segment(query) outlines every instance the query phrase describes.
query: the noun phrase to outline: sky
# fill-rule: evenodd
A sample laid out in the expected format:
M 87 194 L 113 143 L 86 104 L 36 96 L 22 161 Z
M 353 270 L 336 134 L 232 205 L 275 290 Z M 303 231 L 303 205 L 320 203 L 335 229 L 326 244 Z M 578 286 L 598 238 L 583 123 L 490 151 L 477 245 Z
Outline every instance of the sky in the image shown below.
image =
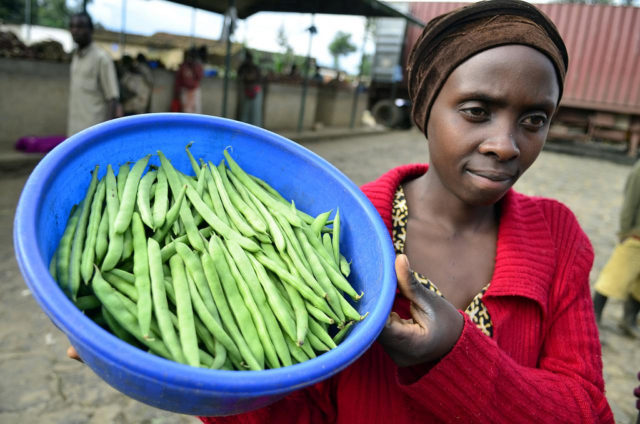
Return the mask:
M 94 20 L 110 30 L 119 31 L 123 29 L 128 33 L 151 35 L 157 32 L 167 32 L 182 35 L 214 39 L 220 39 L 224 19 L 223 15 L 196 9 L 162 0 L 93 0 L 88 6 L 88 11 Z M 283 26 L 289 43 L 295 54 L 306 56 L 309 50 L 309 33 L 305 30 L 312 24 L 312 14 L 260 12 L 245 19 L 237 21 L 237 28 L 232 40 L 236 42 L 244 43 L 250 48 L 275 52 L 283 51 L 277 41 L 279 27 Z M 351 34 L 351 41 L 357 48 L 357 52 L 340 58 L 340 68 L 352 74 L 357 73 L 363 49 L 365 18 L 360 16 L 315 14 L 313 20 L 318 32 L 311 40 L 312 55 L 322 67 L 333 67 L 333 60 L 328 47 L 338 30 Z M 375 48 L 371 39 L 364 47 L 365 53 L 372 54 Z M 123 19 L 123 3 L 126 7 L 126 14 Z

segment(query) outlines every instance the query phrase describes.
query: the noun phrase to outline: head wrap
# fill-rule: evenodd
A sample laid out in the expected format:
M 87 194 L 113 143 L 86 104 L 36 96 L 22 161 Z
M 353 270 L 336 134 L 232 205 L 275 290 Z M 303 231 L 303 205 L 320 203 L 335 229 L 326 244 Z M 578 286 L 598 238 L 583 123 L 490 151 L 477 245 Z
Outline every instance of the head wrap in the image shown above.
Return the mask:
M 563 41 L 556 27 L 551 20 L 536 7 L 524 1 L 518 0 L 487 0 L 471 4 L 434 18 L 426 25 L 410 53 L 407 70 L 409 95 L 412 102 L 412 117 L 416 125 L 425 133 L 430 111 L 434 101 L 449 75 L 461 64 L 474 55 L 490 48 L 512 44 L 518 44 L 535 48 L 547 56 L 555 66 L 560 92 L 559 101 L 561 96 L 565 76 L 568 65 L 568 55 Z

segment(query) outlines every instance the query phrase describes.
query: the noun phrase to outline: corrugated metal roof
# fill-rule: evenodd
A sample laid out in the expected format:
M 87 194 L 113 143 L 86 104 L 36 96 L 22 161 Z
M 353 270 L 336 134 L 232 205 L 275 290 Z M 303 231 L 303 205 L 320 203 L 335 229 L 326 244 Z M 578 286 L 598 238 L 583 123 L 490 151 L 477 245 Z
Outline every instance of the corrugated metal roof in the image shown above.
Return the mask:
M 628 6 L 571 4 L 535 4 L 552 19 L 558 28 L 566 44 L 570 60 L 562 103 L 566 106 L 597 109 L 614 112 L 640 114 L 640 8 Z M 410 11 L 413 15 L 426 22 L 439 15 L 466 4 L 458 2 L 411 3 Z M 410 26 L 407 30 L 407 43 L 404 52 L 408 52 L 420 33 L 420 28 Z

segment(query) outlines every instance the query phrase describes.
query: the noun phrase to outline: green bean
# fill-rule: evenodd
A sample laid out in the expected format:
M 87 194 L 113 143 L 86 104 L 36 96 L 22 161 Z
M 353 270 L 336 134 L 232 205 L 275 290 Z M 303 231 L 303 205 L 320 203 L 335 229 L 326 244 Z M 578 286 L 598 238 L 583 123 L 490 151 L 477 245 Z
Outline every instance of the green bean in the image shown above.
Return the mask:
M 141 219 L 145 225 L 153 230 L 155 229 L 151 208 L 151 201 L 152 185 L 154 182 L 158 171 L 148 171 L 141 179 L 138 188 L 136 200 L 137 208 L 140 214 Z
M 340 270 L 345 277 L 349 277 L 351 269 L 350 268 L 350 264 L 342 254 L 340 258 L 340 262 L 339 266 Z
M 240 331 L 234 320 L 231 310 L 224 293 L 218 273 L 215 267 L 214 261 L 208 253 L 201 254 L 201 260 L 205 275 L 207 279 L 210 289 L 224 325 L 232 339 L 234 340 L 243 358 L 246 362 L 250 369 L 259 370 L 263 368 L 257 361 L 250 348 Z
M 213 262 L 232 312 L 236 320 L 238 326 L 254 357 L 260 364 L 264 364 L 264 350 L 261 344 L 256 327 L 252 318 L 251 313 L 247 307 L 239 291 L 237 282 L 234 277 L 225 255 L 225 248 L 222 242 L 218 236 L 214 234 L 210 237 L 208 250 Z
M 274 199 L 288 206 L 290 205 L 289 201 L 288 201 L 276 190 L 265 181 L 253 175 L 250 175 L 250 178 L 256 182 L 257 184 L 274 197 Z M 297 210 L 296 213 L 301 220 L 308 225 L 312 224 L 315 218 L 303 212 L 304 211 Z
M 133 167 L 128 174 L 122 191 L 121 200 L 114 224 L 115 232 L 118 233 L 124 233 L 129 226 L 135 204 L 139 184 L 143 173 L 147 165 L 151 155 L 148 155 L 136 161 Z
M 200 173 L 196 173 L 197 178 L 196 189 L 199 195 L 203 196 L 206 186 L 206 177 L 207 173 L 205 172 L 207 167 L 206 163 L 201 167 L 202 169 L 198 172 Z
M 336 321 L 332 318 L 314 306 L 310 304 L 305 302 L 304 306 L 310 315 L 314 317 L 317 321 L 325 323 L 329 325 L 334 324 Z
M 176 253 L 175 246 L 175 242 L 180 242 L 184 243 L 189 241 L 186 235 L 182 235 L 170 241 L 165 243 L 161 250 L 162 259 L 164 263 L 165 262 L 170 259 L 171 256 Z M 208 238 L 211 234 L 213 230 L 209 227 L 205 227 L 199 231 L 201 236 L 201 237 Z
M 348 295 L 354 300 L 358 300 L 362 297 L 363 293 L 359 295 L 344 276 L 321 255 L 317 256 L 330 279 L 336 287 L 344 292 Z
M 232 194 L 228 192 L 227 188 L 224 184 L 219 171 L 215 166 L 209 166 L 213 179 L 225 210 L 229 219 L 243 236 L 250 238 L 256 235 L 255 231 L 249 223 L 240 214 L 239 209 L 233 204 L 238 202 L 237 197 L 233 203 L 230 197 Z M 238 193 L 232 192 L 236 195 Z
M 113 270 L 103 272 L 101 277 L 108 282 L 116 289 L 122 293 L 135 302 L 137 302 L 138 298 L 138 294 L 135 286 L 112 272 Z
M 89 310 L 97 308 L 101 305 L 99 300 L 93 295 L 85 295 L 83 296 L 78 296 L 74 303 L 78 309 L 83 310 L 81 311 Z
M 327 253 L 328 253 L 330 258 L 333 260 L 333 244 L 330 233 L 323 233 L 321 237 L 322 243 L 322 245 Z M 312 235 L 308 232 L 307 233 L 308 238 Z M 327 255 L 323 255 L 327 260 Z
M 189 288 L 194 310 L 207 328 L 213 335 L 216 341 L 221 342 L 231 356 L 241 360 L 241 354 L 233 341 L 222 326 L 213 316 L 204 304 L 192 279 L 187 278 Z
M 292 286 L 306 299 L 312 304 L 326 313 L 331 313 L 327 303 L 325 303 L 324 299 L 320 297 L 308 287 L 299 279 L 295 277 L 272 260 L 262 253 L 259 252 L 254 255 L 258 261 L 267 268 L 274 272 L 281 279 Z
M 126 184 L 126 180 L 130 171 L 130 162 L 126 162 L 120 166 L 116 177 L 117 183 L 117 193 L 119 202 L 121 202 L 124 191 L 124 188 Z
M 137 302 L 137 316 L 143 337 L 149 337 L 153 306 L 151 288 L 151 281 L 149 263 L 147 239 L 142 221 L 139 213 L 134 210 L 131 223 L 133 238 L 133 254 L 134 258 L 133 267 L 134 283 L 138 297 Z
M 250 200 L 265 220 L 267 224 L 271 237 L 276 248 L 279 252 L 284 252 L 286 248 L 286 243 L 283 235 L 281 230 L 272 214 L 270 213 L 261 201 L 250 192 L 245 189 L 246 192 Z M 229 173 L 230 177 L 234 174 Z
M 347 334 L 350 330 L 353 324 L 353 321 L 350 321 L 344 326 L 333 336 L 333 340 L 336 345 L 341 343 Z
M 202 215 L 204 219 L 213 229 L 217 233 L 228 239 L 232 239 L 236 241 L 245 249 L 252 251 L 258 251 L 259 247 L 255 242 L 250 239 L 245 237 L 222 222 L 215 214 L 200 198 L 197 194 L 198 193 L 189 186 L 187 189 L 187 196 L 198 212 Z
M 248 255 L 258 280 L 265 292 L 267 301 L 283 329 L 292 340 L 296 340 L 296 333 L 295 322 L 292 316 L 288 314 L 285 302 L 274 283 L 268 275 L 264 267 L 252 255 Z
M 162 266 L 159 243 L 152 239 L 147 240 L 149 269 L 151 280 L 151 289 L 153 304 L 153 311 L 159 326 L 162 339 L 166 345 L 175 361 L 182 363 L 187 363 L 182 352 L 181 346 L 171 321 L 166 294 L 164 286 L 164 274 Z
M 291 210 L 275 199 L 252 179 L 235 161 L 228 153 L 227 148 L 223 152 L 231 170 L 245 186 L 250 191 L 266 205 L 275 211 L 277 211 L 284 215 L 289 223 L 294 226 L 301 226 L 301 221 L 297 214 L 293 214 Z
M 304 256 L 304 253 L 295 235 L 291 226 L 281 214 L 275 214 L 274 217 L 281 229 L 286 242 L 287 247 L 286 251 L 291 258 L 297 257 L 294 261 L 295 265 L 306 269 L 307 273 L 305 277 L 305 282 L 309 283 L 306 279 L 309 275 L 310 267 Z M 324 293 L 318 292 L 319 295 L 324 296 Z M 311 285 L 316 285 L 312 281 Z M 319 290 L 319 287 L 314 288 Z
M 126 307 L 122 299 L 114 288 L 106 281 L 102 277 L 100 271 L 96 268 L 92 282 L 92 287 L 95 294 L 100 300 L 102 304 L 122 327 L 144 345 L 150 348 L 152 352 L 169 359 L 173 358 L 164 343 L 158 339 L 145 339 L 140 332 L 138 323 L 136 317 Z
M 312 359 L 316 357 L 316 355 L 310 343 L 305 343 L 301 345 L 300 346 L 300 347 L 309 358 Z M 307 340 L 308 338 L 309 332 L 307 335 Z
M 365 316 L 360 316 L 360 315 L 356 309 L 342 296 L 340 296 L 339 299 L 346 318 L 348 318 L 355 321 L 360 321 L 365 318 L 363 317 Z
M 316 252 L 321 256 L 329 263 L 333 264 L 334 262 L 332 250 L 332 245 L 331 250 L 327 250 L 324 245 L 322 239 L 311 231 L 309 227 L 301 227 L 307 237 L 307 239 L 310 243 Z
M 180 208 L 180 217 L 185 227 L 189 241 L 193 248 L 199 251 L 204 252 L 206 249 L 199 235 L 190 209 L 184 201 Z M 182 180 L 178 172 L 161 151 L 157 151 L 158 155 L 166 174 L 169 185 L 175 197 L 177 196 L 181 190 L 183 186 Z M 202 214 L 199 210 L 198 213 Z
M 167 235 L 173 225 L 177 223 L 177 219 L 180 215 L 181 208 L 186 191 L 186 185 L 184 185 L 178 194 L 174 203 L 163 218 L 164 224 L 156 229 L 152 237 L 159 242 Z
M 103 260 L 106 254 L 108 246 L 108 238 L 109 226 L 108 211 L 106 207 L 104 207 L 102 212 L 97 234 L 95 248 L 95 256 L 94 258 L 96 263 L 101 263 Z M 105 197 L 106 195 L 106 190 L 105 191 Z
M 287 338 L 286 341 L 288 347 L 292 357 L 299 363 L 305 362 L 306 361 L 310 359 L 310 358 L 301 347 L 291 340 Z
M 330 349 L 337 347 L 335 343 L 324 328 L 318 323 L 314 320 L 310 320 L 309 325 L 310 333 L 317 337 L 320 341 Z
M 224 209 L 224 205 L 223 205 L 214 180 L 210 167 L 214 166 L 210 161 L 205 171 L 206 183 L 210 197 L 213 211 L 218 217 L 223 222 L 228 225 L 230 224 L 227 214 Z
M 113 269 L 108 272 L 111 273 L 130 283 L 131 284 L 135 284 L 135 277 L 134 273 L 126 271 L 122 269 L 118 268 Z
M 106 190 L 104 178 L 98 182 L 95 194 L 92 201 L 87 226 L 87 234 L 82 253 L 80 270 L 82 279 L 85 283 L 89 282 L 93 274 L 95 254 L 95 249 L 98 236 L 98 232 L 103 209 L 103 204 Z
M 285 220 L 278 217 L 276 217 L 279 221 L 284 232 L 287 243 L 287 252 L 298 272 L 306 284 L 319 296 L 326 299 L 328 295 L 326 290 L 316 279 L 310 270 L 310 266 L 303 250 L 293 230 Z
M 230 172 L 228 173 L 223 162 L 217 168 L 224 188 L 229 195 L 229 199 L 235 208 L 244 216 L 251 227 L 259 234 L 266 234 L 267 228 L 266 222 L 264 220 L 254 209 L 252 205 L 247 203 L 242 197 L 240 193 L 240 188 L 236 188 L 231 182 L 229 178 Z M 247 189 L 240 184 L 241 189 Z
M 257 331 L 259 340 L 261 341 L 266 362 L 269 366 L 273 366 L 273 362 L 277 362 L 277 354 L 274 347 L 267 329 L 267 325 L 252 291 L 241 271 L 242 268 L 236 263 L 227 246 L 223 243 L 221 243 L 223 253 L 232 275 L 237 283 L 238 288 L 242 296 L 244 302 L 251 315 Z M 252 267 L 249 264 L 245 266 Z
M 91 180 L 84 199 L 82 203 L 82 208 L 74 235 L 71 250 L 69 278 L 69 289 L 72 299 L 76 298 L 80 286 L 81 276 L 81 266 L 82 256 L 92 201 L 98 184 L 98 172 L 99 168 L 97 165 L 93 171 Z
M 176 254 L 169 261 L 174 289 L 174 293 L 180 340 L 184 356 L 188 364 L 194 366 L 200 366 L 198 348 L 198 344 L 192 306 L 184 264 L 180 256 Z
M 294 316 L 296 323 L 296 342 L 299 346 L 303 344 L 308 330 L 308 325 L 309 315 L 305 306 L 307 304 L 298 291 L 289 284 L 285 284 L 281 282 L 288 297 L 288 298 L 293 309 Z M 295 267 L 289 258 L 285 257 L 284 259 L 287 263 L 288 268 L 297 275 L 297 271 L 295 271 Z
M 120 339 L 134 346 L 139 346 L 139 345 L 135 338 L 131 335 L 122 327 L 108 310 L 106 307 L 100 304 L 99 299 L 97 304 L 101 306 L 101 313 L 107 325 L 113 334 Z
M 69 284 L 69 267 L 72 244 L 78 221 L 82 208 L 82 201 L 79 205 L 74 205 L 71 210 L 65 229 L 60 240 L 56 255 L 56 279 L 59 285 L 66 294 L 71 298 L 71 294 Z
M 295 322 L 292 314 L 290 314 L 288 306 L 273 282 L 262 265 L 250 254 L 248 256 L 255 271 L 259 281 L 265 291 L 268 303 L 271 307 L 267 313 L 266 322 L 271 321 L 269 328 L 271 338 L 279 358 L 284 366 L 291 365 L 291 359 L 289 351 L 284 340 L 284 336 L 278 325 L 278 321 L 285 333 L 292 339 L 296 339 L 296 333 Z
M 110 165 L 108 165 L 105 177 L 106 191 L 106 204 L 108 212 L 109 224 L 109 242 L 106 254 L 101 266 L 101 271 L 106 271 L 115 267 L 121 258 L 123 250 L 123 235 L 115 232 L 114 225 L 115 219 L 119 209 L 119 199 L 117 191 L 117 183 L 116 178 Z
M 218 322 L 221 322 L 213 297 L 209 288 L 202 264 L 197 254 L 189 248 L 186 244 L 179 242 L 175 244 L 177 254 L 179 254 L 185 265 L 188 273 L 193 279 L 195 284 L 206 307 L 213 316 L 216 317 Z
M 330 350 L 332 350 L 327 346 L 311 331 L 307 334 L 307 340 L 309 344 L 314 351 L 321 352 L 326 352 Z
M 166 175 L 163 168 L 161 166 L 157 172 L 157 182 L 155 190 L 154 201 L 152 208 L 153 228 L 157 229 L 163 226 L 168 207 L 168 184 Z
M 340 322 L 344 321 L 345 317 L 338 298 L 340 295 L 332 283 L 322 265 L 319 258 L 309 242 L 303 231 L 299 229 L 295 229 L 294 231 L 300 243 L 310 265 L 314 276 L 317 282 L 327 295 L 327 301 L 338 317 Z
M 215 355 L 216 347 L 221 344 L 215 342 L 209 331 L 196 314 L 192 314 L 193 316 L 194 324 L 198 340 L 202 341 L 209 353 Z M 167 296 L 174 306 L 176 305 L 176 300 L 175 293 L 171 277 L 165 277 L 164 282 L 166 293 L 167 291 Z M 179 328 L 177 322 L 177 318 L 175 316 L 174 327 Z M 188 279 L 187 282 L 187 291 L 188 289 Z M 202 362 L 202 355 L 200 355 L 201 359 Z M 187 277 L 185 272 L 185 279 Z
M 310 230 L 315 234 L 319 236 L 321 233 L 322 229 L 325 225 L 332 211 L 327 211 L 316 216 L 310 227 Z
M 339 248 L 340 240 L 340 219 L 339 208 L 337 208 L 336 213 L 334 217 L 333 224 L 333 232 L 332 241 L 335 264 L 339 264 L 340 260 L 340 252 Z
M 186 145 L 185 150 L 188 156 L 191 165 L 193 169 L 196 176 L 199 177 L 200 175 L 200 167 L 194 156 L 192 154 L 190 150 L 190 148 L 193 144 L 195 142 L 191 141 Z
M 124 261 L 132 257 L 133 252 L 133 238 L 130 226 L 129 225 L 123 234 L 123 251 L 121 261 Z

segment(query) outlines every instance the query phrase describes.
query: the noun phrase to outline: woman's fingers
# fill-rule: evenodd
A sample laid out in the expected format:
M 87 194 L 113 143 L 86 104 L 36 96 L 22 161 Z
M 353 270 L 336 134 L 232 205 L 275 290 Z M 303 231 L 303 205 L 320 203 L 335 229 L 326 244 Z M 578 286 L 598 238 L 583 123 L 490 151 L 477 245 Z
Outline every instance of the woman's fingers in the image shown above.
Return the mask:
M 69 346 L 66 353 L 67 353 L 68 358 L 76 360 L 80 362 L 84 362 L 82 360 L 73 346 Z
M 410 300 L 411 304 L 411 313 L 414 320 L 424 327 L 428 327 L 428 321 L 433 319 L 432 302 L 434 298 L 440 297 L 426 287 L 415 278 L 411 269 L 407 256 L 403 254 L 396 256 L 395 266 L 399 290 L 403 296 Z
M 378 340 L 382 344 L 386 351 L 399 366 L 408 366 L 432 361 L 440 358 L 450 351 L 460 336 L 464 323 L 461 313 L 446 300 L 422 285 L 413 275 L 407 257 L 399 254 L 395 262 L 398 285 L 400 291 L 411 303 L 411 313 L 412 319 L 405 320 L 392 311 Z

